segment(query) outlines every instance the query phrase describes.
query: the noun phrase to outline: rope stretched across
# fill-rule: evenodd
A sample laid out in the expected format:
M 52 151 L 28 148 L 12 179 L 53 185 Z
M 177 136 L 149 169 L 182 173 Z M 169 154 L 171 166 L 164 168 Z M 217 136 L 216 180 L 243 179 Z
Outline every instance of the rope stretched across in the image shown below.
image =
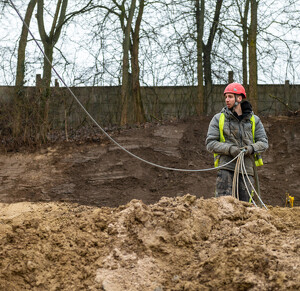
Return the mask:
M 29 27 L 14 4 L 12 0 L 9 0 L 9 1 L 21 20 L 24 24 L 28 30 L 29 33 L 48 63 L 49 63 L 53 71 L 62 83 L 67 89 L 78 104 L 84 112 L 101 131 L 104 135 L 108 138 L 116 145 L 122 150 L 133 157 L 139 160 L 152 166 L 167 170 L 177 171 L 184 172 L 200 172 L 216 170 L 225 166 L 229 164 L 235 160 L 236 158 L 233 159 L 227 163 L 221 166 L 217 167 L 210 168 L 204 169 L 184 169 L 168 167 L 157 164 L 146 160 L 136 155 L 129 151 L 121 145 L 108 134 L 98 123 L 91 115 L 86 109 L 74 93 L 65 82 L 63 79 L 52 64 L 46 55 L 44 51 L 38 42 L 29 28 Z

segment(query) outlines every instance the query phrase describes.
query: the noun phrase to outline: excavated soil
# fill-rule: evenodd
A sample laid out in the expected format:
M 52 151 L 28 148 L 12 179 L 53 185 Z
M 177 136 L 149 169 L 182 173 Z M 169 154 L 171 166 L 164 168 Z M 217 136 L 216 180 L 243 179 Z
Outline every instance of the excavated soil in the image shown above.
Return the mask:
M 204 199 L 198 199 L 190 194 L 182 197 L 170 198 L 164 197 L 157 204 L 147 205 L 138 200 L 133 200 L 126 205 L 115 208 L 102 208 L 65 203 L 31 203 L 1 204 L 0 213 L 1 219 L 0 260 L 0 290 L 104 290 L 108 291 L 123 290 L 283 290 L 300 290 L 300 208 L 272 208 L 268 211 L 259 208 L 249 207 L 249 203 L 241 203 L 231 197 Z
M 300 117 L 270 117 L 262 119 L 269 138 L 270 148 L 263 156 L 265 166 L 258 168 L 262 198 L 269 210 L 257 208 L 229 197 L 213 199 L 216 171 L 193 173 L 167 171 L 142 163 L 122 151 L 101 134 L 95 131 L 70 136 L 70 141 L 49 145 L 33 153 L 25 152 L 0 154 L 0 290 L 156 290 L 300 290 L 300 187 L 299 174 L 300 140 L 299 133 Z M 213 157 L 205 151 L 204 142 L 210 118 L 204 117 L 178 121 L 169 121 L 162 124 L 146 124 L 138 128 L 115 130 L 110 132 L 117 141 L 135 154 L 149 161 L 170 167 L 195 169 L 212 167 Z M 285 207 L 286 191 L 295 198 L 294 208 Z

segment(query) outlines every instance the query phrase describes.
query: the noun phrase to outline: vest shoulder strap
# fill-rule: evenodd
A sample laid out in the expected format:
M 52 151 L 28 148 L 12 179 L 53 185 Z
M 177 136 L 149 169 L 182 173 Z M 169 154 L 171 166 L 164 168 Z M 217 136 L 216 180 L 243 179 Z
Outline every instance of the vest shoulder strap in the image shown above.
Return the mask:
M 256 116 L 252 115 L 250 120 L 252 125 L 252 131 L 253 141 L 255 144 L 255 117 Z
M 220 138 L 220 142 L 225 142 L 225 139 L 223 131 L 225 130 L 223 130 L 224 128 L 225 118 L 225 114 L 223 113 L 221 113 L 219 121 L 219 126 Z

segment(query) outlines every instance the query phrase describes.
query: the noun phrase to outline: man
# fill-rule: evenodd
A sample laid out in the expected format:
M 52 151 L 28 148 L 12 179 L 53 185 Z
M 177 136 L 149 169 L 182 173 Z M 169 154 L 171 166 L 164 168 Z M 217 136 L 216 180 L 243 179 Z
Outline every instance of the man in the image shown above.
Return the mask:
M 246 93 L 244 87 L 238 83 L 231 83 L 225 89 L 224 93 L 226 106 L 217 114 L 211 120 L 208 130 L 206 142 L 206 146 L 208 151 L 215 154 L 215 166 L 221 166 L 229 162 L 235 157 L 244 149 L 245 158 L 244 159 L 246 171 L 253 185 L 254 185 L 254 169 L 255 165 L 262 165 L 262 161 L 259 154 L 265 151 L 268 147 L 268 140 L 262 123 L 258 116 L 253 114 L 251 105 L 246 99 Z M 228 195 L 232 195 L 232 186 L 235 167 L 237 159 L 235 161 L 219 169 L 217 174 L 216 189 L 216 197 Z M 241 174 L 239 174 L 238 188 L 239 196 L 239 200 L 245 201 L 249 201 L 249 195 L 244 184 Z M 248 190 L 251 188 L 247 181 Z

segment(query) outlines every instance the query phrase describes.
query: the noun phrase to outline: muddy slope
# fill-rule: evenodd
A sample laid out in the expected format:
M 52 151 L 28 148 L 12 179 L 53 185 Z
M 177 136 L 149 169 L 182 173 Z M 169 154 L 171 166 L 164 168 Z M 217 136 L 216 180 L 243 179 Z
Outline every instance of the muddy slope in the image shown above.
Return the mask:
M 79 136 L 73 136 L 70 141 L 46 147 L 34 153 L 22 152 L 18 153 L 0 154 L 0 201 L 9 203 L 25 201 L 40 202 L 62 201 L 79 203 L 83 205 L 116 207 L 127 203 L 133 199 L 138 199 L 148 204 L 157 202 L 162 196 L 173 197 L 182 196 L 189 193 L 197 197 L 212 198 L 214 194 L 216 171 L 192 173 L 168 171 L 153 167 L 133 158 L 113 144 L 105 137 L 98 132 L 87 130 Z M 204 169 L 213 167 L 213 157 L 205 150 L 205 139 L 210 117 L 205 117 L 176 121 L 171 121 L 160 124 L 146 124 L 139 128 L 124 129 L 119 131 L 110 132 L 117 141 L 126 148 L 142 158 L 155 163 L 169 167 L 189 169 Z M 299 206 L 300 196 L 300 137 L 299 133 L 300 123 L 300 116 L 295 117 L 270 117 L 262 119 L 269 138 L 270 147 L 267 152 L 263 154 L 264 166 L 258 168 L 262 198 L 266 204 L 276 206 L 285 206 L 285 192 L 295 197 L 295 205 Z M 91 139 L 95 142 L 86 142 Z

